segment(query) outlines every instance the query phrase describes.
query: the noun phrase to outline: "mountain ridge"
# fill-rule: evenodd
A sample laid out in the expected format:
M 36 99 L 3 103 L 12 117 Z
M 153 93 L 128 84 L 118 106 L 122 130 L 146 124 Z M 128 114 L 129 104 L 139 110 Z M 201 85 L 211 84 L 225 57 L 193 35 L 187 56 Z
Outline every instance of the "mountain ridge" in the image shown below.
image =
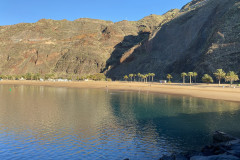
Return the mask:
M 222 68 L 226 71 L 234 70 L 235 72 L 239 73 L 240 65 L 239 60 L 240 56 L 239 51 L 240 48 L 239 43 L 239 19 L 237 19 L 240 12 L 239 7 L 239 2 L 234 0 L 227 1 L 225 0 L 208 0 L 207 3 L 200 7 L 186 12 L 177 17 L 168 23 L 164 24 L 157 33 L 153 40 L 149 41 L 146 43 L 148 51 L 144 50 L 143 48 L 139 48 L 142 52 L 149 53 L 142 56 L 136 56 L 135 64 L 130 63 L 126 63 L 117 67 L 107 74 L 112 77 L 120 78 L 119 74 L 122 72 L 121 76 L 124 75 L 126 68 L 133 69 L 128 72 L 137 73 L 141 71 L 144 73 L 154 72 L 161 79 L 165 79 L 166 73 L 171 73 L 176 80 L 181 80 L 180 73 L 194 71 L 198 72 L 200 76 L 206 73 L 212 74 L 217 68 Z M 228 56 L 224 56 L 224 51 L 230 49 L 234 52 Z M 221 33 L 224 33 L 225 37 L 224 41 L 222 41 Z M 221 31 L 220 26 L 225 25 L 227 21 L 229 24 L 224 26 Z M 231 26 L 236 28 L 233 30 L 228 28 Z M 229 41 L 233 41 L 234 45 L 229 44 Z M 214 54 L 209 55 L 211 49 Z M 222 53 L 218 52 L 221 48 Z M 214 56 L 218 53 L 218 57 Z M 140 54 L 136 52 L 135 55 Z M 227 40 L 226 37 L 230 37 Z M 218 47 L 222 45 L 222 48 Z
M 240 12 L 240 3 L 236 0 L 193 0 L 180 9 L 173 9 L 162 15 L 149 15 L 137 21 L 125 21 L 115 22 L 85 18 L 80 18 L 73 21 L 42 19 L 35 23 L 23 23 L 7 26 L 0 26 L 0 59 L 2 63 L 0 65 L 0 74 L 24 74 L 28 72 L 44 74 L 51 73 L 61 76 L 65 76 L 69 75 L 82 76 L 99 73 L 104 73 L 109 77 L 113 79 L 122 79 L 123 75 L 133 73 L 144 73 L 155 72 L 158 79 L 164 79 L 167 73 L 171 73 L 176 80 L 182 79 L 179 74 L 182 72 L 195 71 L 201 75 L 205 73 L 212 73 L 215 69 L 222 68 L 227 71 L 232 70 L 239 72 L 240 66 L 240 34 L 239 19 L 237 18 Z

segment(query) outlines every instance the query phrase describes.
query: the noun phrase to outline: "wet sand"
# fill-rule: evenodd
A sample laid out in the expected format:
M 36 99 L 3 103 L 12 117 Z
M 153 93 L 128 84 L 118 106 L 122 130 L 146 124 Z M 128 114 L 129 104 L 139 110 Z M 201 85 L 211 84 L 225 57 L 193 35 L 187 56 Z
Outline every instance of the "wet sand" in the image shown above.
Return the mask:
M 74 82 L 51 82 L 43 81 L 45 82 L 35 81 L 20 81 L 6 80 L 2 80 L 4 81 L 0 81 L 0 84 L 4 84 L 25 85 L 46 86 L 59 87 L 84 88 L 93 88 L 100 89 L 119 90 L 134 91 L 143 92 L 149 92 L 166 94 L 181 95 L 185 95 L 195 97 L 213 99 L 231 101 L 240 102 L 240 88 L 238 87 L 235 88 L 231 87 L 230 89 L 229 84 L 224 84 L 219 87 L 217 84 L 191 84 L 193 85 L 187 84 L 182 84 L 178 83 L 168 84 L 153 83 L 133 82 L 114 82 L 96 81 L 98 82 L 93 81 L 89 81 L 85 82 L 86 81 Z

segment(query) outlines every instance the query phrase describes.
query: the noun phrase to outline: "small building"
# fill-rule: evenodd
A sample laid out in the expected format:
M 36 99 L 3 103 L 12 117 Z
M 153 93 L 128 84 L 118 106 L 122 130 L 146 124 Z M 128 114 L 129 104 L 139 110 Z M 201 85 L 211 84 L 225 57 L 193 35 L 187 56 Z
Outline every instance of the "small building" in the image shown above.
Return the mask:
M 65 79 L 58 79 L 55 81 L 62 82 L 67 82 L 69 80 Z
M 54 79 L 50 79 L 49 77 L 48 81 L 52 82 L 56 82 L 55 81 Z
M 163 83 L 167 83 L 167 80 L 160 80 L 161 85 Z

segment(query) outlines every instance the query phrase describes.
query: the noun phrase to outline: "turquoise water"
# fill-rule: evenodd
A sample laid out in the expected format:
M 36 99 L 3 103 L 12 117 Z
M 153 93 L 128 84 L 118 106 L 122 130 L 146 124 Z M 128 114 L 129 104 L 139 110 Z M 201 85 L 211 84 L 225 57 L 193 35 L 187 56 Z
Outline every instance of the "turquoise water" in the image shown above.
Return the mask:
M 81 89 L 61 88 L 34 86 L 0 85 L 0 155 L 1 159 L 94 159 L 119 159 L 130 158 L 131 160 L 146 159 L 159 159 L 163 154 L 167 154 L 195 149 L 199 150 L 203 146 L 211 143 L 212 133 L 217 130 L 225 131 L 236 136 L 240 136 L 240 104 L 238 103 L 195 98 L 184 96 L 177 96 L 131 92 L 112 91 L 91 89 Z

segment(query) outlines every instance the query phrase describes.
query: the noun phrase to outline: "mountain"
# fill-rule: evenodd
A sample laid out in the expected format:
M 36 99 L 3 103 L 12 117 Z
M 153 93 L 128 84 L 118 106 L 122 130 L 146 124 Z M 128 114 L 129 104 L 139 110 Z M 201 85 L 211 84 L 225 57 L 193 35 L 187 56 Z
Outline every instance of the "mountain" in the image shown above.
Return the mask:
M 232 70 L 239 73 L 240 69 L 240 2 L 237 0 L 204 0 L 198 1 L 194 0 L 182 8 L 174 19 L 164 24 L 158 28 L 156 35 L 137 48 L 133 54 L 128 58 L 132 61 L 127 60 L 108 72 L 108 76 L 118 78 L 123 75 L 129 73 L 139 73 L 137 72 L 145 73 L 154 72 L 159 78 L 166 79 L 166 74 L 171 73 L 175 79 L 179 80 L 181 79 L 180 74 L 182 72 L 196 71 L 201 75 L 205 73 L 213 73 L 216 69 L 221 68 L 227 71 Z
M 63 20 L 59 21 L 43 19 L 35 23 L 25 23 L 8 26 L 0 26 L 0 74 L 23 74 L 28 72 L 45 74 L 46 73 L 54 73 L 58 75 L 86 75 L 98 73 L 104 73 L 109 77 L 113 79 L 121 79 L 125 74 L 134 73 L 145 73 L 154 72 L 157 78 L 165 79 L 166 73 L 171 73 L 176 80 L 180 79 L 179 73 L 191 71 L 195 71 L 201 74 L 214 72 L 217 68 L 222 68 L 226 71 L 233 70 L 239 73 L 240 69 L 240 2 L 237 0 L 194 0 L 187 4 L 180 10 L 177 9 L 171 10 L 163 15 L 150 15 L 138 21 L 123 21 L 114 23 L 110 21 L 99 20 L 83 18 L 72 21 Z
M 151 15 L 135 22 L 133 21 L 123 21 L 115 23 L 108 21 L 82 18 L 74 21 L 70 21 L 64 20 L 58 21 L 46 19 L 42 19 L 35 23 L 25 23 L 8 26 L 0 26 L 0 58 L 1 62 L 0 67 L 0 74 L 23 74 L 29 72 L 43 74 L 53 72 L 57 74 L 77 74 L 81 75 L 98 73 L 108 69 L 110 66 L 115 65 L 124 52 L 135 46 L 143 41 L 148 39 L 150 33 L 154 31 L 160 24 L 174 16 L 175 10 L 173 10 L 162 16 L 155 15 Z

